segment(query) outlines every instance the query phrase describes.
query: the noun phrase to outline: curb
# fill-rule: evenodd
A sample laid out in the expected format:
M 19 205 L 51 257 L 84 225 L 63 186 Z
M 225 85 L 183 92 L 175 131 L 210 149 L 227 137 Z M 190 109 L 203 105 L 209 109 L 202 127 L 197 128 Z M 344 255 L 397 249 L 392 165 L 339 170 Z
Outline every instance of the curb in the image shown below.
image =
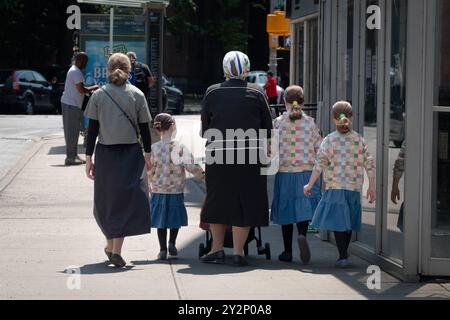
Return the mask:
M 33 144 L 30 148 L 19 160 L 14 166 L 14 167 L 9 170 L 4 177 L 0 178 L 0 194 L 6 189 L 15 178 L 38 152 L 46 142 L 44 139 L 40 139 Z

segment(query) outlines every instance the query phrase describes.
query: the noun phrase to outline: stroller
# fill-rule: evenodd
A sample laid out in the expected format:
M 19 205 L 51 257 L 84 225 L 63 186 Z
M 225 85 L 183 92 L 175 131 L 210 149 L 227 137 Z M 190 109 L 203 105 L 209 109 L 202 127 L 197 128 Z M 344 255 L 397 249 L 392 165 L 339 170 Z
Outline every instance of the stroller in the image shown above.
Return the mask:
M 271 259 L 270 243 L 266 243 L 263 247 L 262 242 L 261 231 L 261 227 L 254 227 L 250 229 L 248 237 L 244 247 L 245 256 L 248 256 L 249 250 L 249 243 L 256 239 L 257 251 L 258 255 L 265 255 L 267 260 Z M 198 255 L 199 253 L 199 258 L 211 251 L 212 245 L 212 235 L 210 231 L 209 224 L 200 223 L 200 228 L 206 231 L 206 243 L 199 244 L 199 248 Z M 225 235 L 224 243 L 224 247 L 229 248 L 233 248 L 232 230 L 229 226 Z M 256 236 L 255 229 L 257 229 L 258 236 Z

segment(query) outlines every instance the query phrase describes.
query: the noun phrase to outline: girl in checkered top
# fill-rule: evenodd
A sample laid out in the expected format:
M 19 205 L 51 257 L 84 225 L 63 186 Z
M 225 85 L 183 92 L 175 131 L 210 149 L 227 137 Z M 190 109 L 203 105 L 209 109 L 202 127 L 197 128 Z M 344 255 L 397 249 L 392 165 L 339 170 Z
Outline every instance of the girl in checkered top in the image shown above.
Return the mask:
M 332 107 L 332 116 L 337 130 L 326 137 L 321 145 L 310 181 L 304 188 L 305 195 L 309 195 L 319 177 L 322 172 L 326 191 L 317 207 L 311 224 L 318 229 L 333 231 L 339 252 L 339 258 L 335 267 L 344 268 L 349 266 L 347 251 L 350 243 L 353 231 L 357 232 L 361 231 L 361 217 L 362 213 L 361 202 L 361 193 L 364 182 L 364 169 L 369 177 L 369 184 L 367 195 L 370 203 L 374 203 L 376 199 L 375 182 L 375 167 L 374 160 L 368 151 L 368 147 L 363 138 L 351 128 L 353 112 L 350 103 L 341 100 Z
M 152 192 L 151 203 L 151 216 L 152 227 L 158 229 L 158 236 L 160 247 L 160 252 L 157 259 L 163 260 L 167 259 L 167 253 L 172 256 L 177 256 L 176 240 L 180 227 L 188 225 L 187 213 L 184 202 L 184 191 L 186 176 L 186 171 L 192 173 L 194 177 L 200 180 L 204 180 L 204 171 L 199 165 L 194 163 L 193 157 L 189 150 L 183 145 L 173 140 L 176 134 L 176 126 L 174 118 L 168 114 L 159 114 L 154 121 L 154 127 L 160 133 L 161 141 L 152 145 L 151 160 L 152 168 L 149 174 L 150 187 Z M 170 229 L 169 247 L 167 249 L 167 229 Z
M 296 224 L 298 232 L 298 241 L 300 252 L 300 259 L 304 264 L 310 261 L 310 251 L 306 238 L 308 227 L 321 196 L 320 184 L 315 184 L 309 197 L 303 195 L 303 186 L 309 181 L 318 149 L 322 139 L 314 119 L 306 115 L 302 110 L 304 100 L 302 87 L 292 86 L 285 91 L 285 103 L 287 112 L 274 120 L 274 129 L 279 131 L 279 154 L 280 162 L 279 171 L 276 176 L 273 201 L 271 211 L 271 219 L 273 223 L 281 225 L 284 245 L 284 250 L 279 257 L 279 261 L 292 262 L 292 243 L 294 224 Z

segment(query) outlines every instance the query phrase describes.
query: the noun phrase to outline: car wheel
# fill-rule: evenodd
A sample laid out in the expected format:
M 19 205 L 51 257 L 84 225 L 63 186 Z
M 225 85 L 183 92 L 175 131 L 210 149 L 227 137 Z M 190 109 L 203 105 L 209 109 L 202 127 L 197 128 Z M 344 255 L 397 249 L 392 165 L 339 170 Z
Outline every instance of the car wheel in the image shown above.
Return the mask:
M 26 100 L 25 105 L 25 113 L 28 115 L 33 115 L 34 113 L 34 103 L 32 98 L 30 97 L 29 96 Z

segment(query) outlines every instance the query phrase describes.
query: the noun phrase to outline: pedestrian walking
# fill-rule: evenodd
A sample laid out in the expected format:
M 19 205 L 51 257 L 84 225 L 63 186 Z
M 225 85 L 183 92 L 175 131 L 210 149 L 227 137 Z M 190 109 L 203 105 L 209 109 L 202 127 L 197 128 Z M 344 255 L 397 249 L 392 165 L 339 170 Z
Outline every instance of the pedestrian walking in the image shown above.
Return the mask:
M 308 227 L 321 196 L 320 183 L 315 183 L 310 196 L 305 196 L 303 192 L 303 186 L 308 184 L 319 147 L 322 140 L 319 130 L 313 118 L 306 115 L 302 110 L 304 99 L 303 89 L 299 86 L 291 86 L 286 89 L 285 98 L 286 112 L 274 120 L 274 129 L 279 130 L 279 155 L 280 161 L 279 170 L 276 175 L 271 212 L 271 218 L 272 222 L 281 226 L 284 246 L 284 250 L 279 256 L 279 261 L 291 262 L 293 258 L 292 251 L 293 231 L 295 223 L 298 231 L 298 241 L 300 252 L 300 258 L 303 263 L 309 263 L 311 255 L 307 239 Z
M 148 65 L 142 63 L 137 60 L 137 54 L 134 52 L 128 52 L 127 55 L 131 62 L 131 70 L 129 76 L 129 80 L 131 84 L 139 88 L 144 94 L 147 100 L 148 98 L 149 91 L 155 84 L 156 80 L 153 74 Z
M 98 89 L 98 86 L 85 87 L 84 82 L 84 77 L 82 71 L 86 68 L 88 61 L 87 53 L 81 52 L 75 56 L 75 63 L 69 70 L 66 77 L 65 88 L 61 100 L 61 105 L 64 133 L 66 148 L 66 154 L 65 165 L 68 166 L 85 164 L 85 161 L 78 156 L 78 143 L 80 132 L 83 112 L 82 107 L 85 94 L 93 92 Z
M 144 95 L 139 89 L 128 83 L 128 74 L 131 67 L 129 59 L 125 54 L 113 54 L 109 59 L 107 68 L 109 83 L 91 96 L 84 115 L 90 119 L 89 124 L 86 155 L 86 173 L 89 178 L 94 180 L 94 215 L 99 226 L 108 241 L 105 250 L 108 259 L 117 267 L 124 267 L 126 263 L 121 255 L 122 247 L 125 237 L 140 235 L 150 233 L 151 227 L 151 219 L 148 192 L 148 180 L 146 172 L 151 169 L 150 163 L 151 141 L 149 126 L 151 118 Z M 144 147 L 145 155 L 138 140 L 140 135 Z M 95 166 L 92 160 L 95 146 Z M 98 144 L 94 146 L 98 135 Z
M 152 227 L 159 229 L 157 230 L 160 247 L 160 251 L 157 258 L 160 260 L 166 260 L 168 254 L 171 256 L 177 256 L 178 252 L 176 246 L 176 242 L 178 234 L 180 228 L 188 225 L 188 218 L 186 208 L 184 202 L 184 193 L 186 178 L 186 171 L 192 173 L 194 177 L 200 180 L 204 181 L 204 171 L 201 166 L 195 163 L 194 158 L 187 147 L 174 140 L 176 136 L 176 126 L 175 119 L 169 114 L 162 113 L 156 116 L 154 120 L 154 126 L 160 135 L 161 140 L 152 146 L 151 160 L 152 168 L 149 174 L 149 178 L 151 190 L 151 201 Z M 167 247 L 167 230 L 170 229 L 169 245 Z
M 269 104 L 272 105 L 277 105 L 278 103 L 278 99 L 277 82 L 276 78 L 274 76 L 273 72 L 269 71 L 268 73 L 267 71 L 267 81 L 265 85 L 264 84 L 264 88 L 269 99 Z
M 230 132 L 246 131 L 261 132 L 268 132 L 268 137 L 272 128 L 272 120 L 266 96 L 263 90 L 256 85 L 244 81 L 250 70 L 250 60 L 243 52 L 234 51 L 226 54 L 223 63 L 225 82 L 211 86 L 206 92 L 203 102 L 201 115 L 202 123 L 202 136 L 207 139 L 206 154 L 206 183 L 207 193 L 201 216 L 201 222 L 209 224 L 213 241 L 210 253 L 202 257 L 201 261 L 207 263 L 224 263 L 225 259 L 224 246 L 224 239 L 228 226 L 232 226 L 233 244 L 233 263 L 237 266 L 244 266 L 248 264 L 244 257 L 244 247 L 251 227 L 268 226 L 269 218 L 266 175 L 261 174 L 262 162 L 260 158 L 253 162 L 249 160 L 258 148 L 253 146 L 255 141 L 261 142 L 262 136 L 256 136 L 252 139 L 248 137 L 242 140 L 237 137 L 227 137 Z M 210 161 L 215 157 L 228 152 L 227 159 L 234 159 L 230 161 Z M 243 162 L 233 161 L 241 156 L 243 150 L 246 154 Z M 222 138 L 213 138 L 214 133 L 219 133 Z
M 376 199 L 375 180 L 375 165 L 373 157 L 369 153 L 367 144 L 359 134 L 352 129 L 353 110 L 349 102 L 339 101 L 332 107 L 332 116 L 337 130 L 326 137 L 321 145 L 311 178 L 308 184 L 303 187 L 305 195 L 311 195 L 313 188 L 321 173 L 324 173 L 325 191 L 317 207 L 311 224 L 318 229 L 333 231 L 339 253 L 339 258 L 335 265 L 339 268 L 345 268 L 349 266 L 348 255 L 348 249 L 353 232 L 360 232 L 362 211 L 361 202 L 361 193 L 364 182 L 364 169 L 366 170 L 369 180 L 369 184 L 367 192 L 367 197 L 370 203 L 374 203 Z

